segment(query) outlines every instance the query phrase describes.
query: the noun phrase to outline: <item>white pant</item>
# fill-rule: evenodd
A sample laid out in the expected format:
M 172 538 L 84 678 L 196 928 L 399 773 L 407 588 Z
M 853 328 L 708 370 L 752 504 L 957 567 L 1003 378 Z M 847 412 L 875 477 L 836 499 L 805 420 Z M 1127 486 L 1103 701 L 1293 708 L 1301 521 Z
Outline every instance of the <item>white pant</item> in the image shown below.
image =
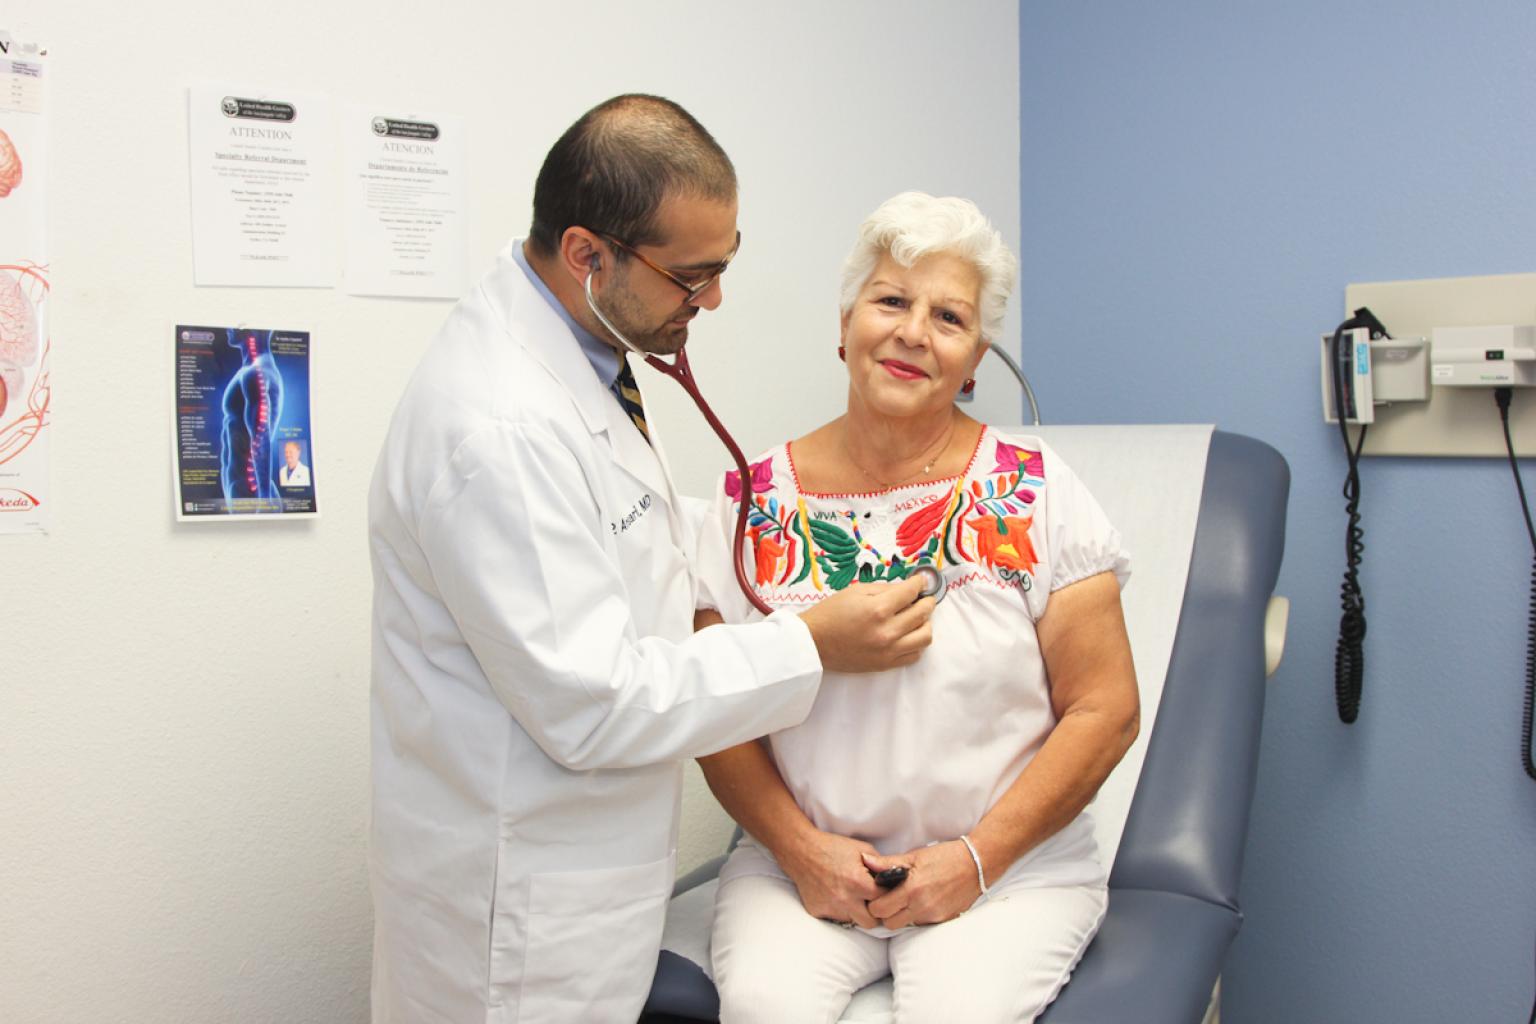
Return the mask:
M 892 974 L 896 1024 L 930 1024 L 941 1021 L 998 1024 L 1033 1021 L 1060 991 L 1103 919 L 1108 899 L 1103 887 L 1011 888 L 944 924 L 906 929 L 888 940 L 813 918 L 804 909 L 792 882 L 772 876 L 748 875 L 725 882 L 718 892 L 712 938 L 712 966 L 721 1001 L 721 1024 L 834 1024 L 857 989 Z

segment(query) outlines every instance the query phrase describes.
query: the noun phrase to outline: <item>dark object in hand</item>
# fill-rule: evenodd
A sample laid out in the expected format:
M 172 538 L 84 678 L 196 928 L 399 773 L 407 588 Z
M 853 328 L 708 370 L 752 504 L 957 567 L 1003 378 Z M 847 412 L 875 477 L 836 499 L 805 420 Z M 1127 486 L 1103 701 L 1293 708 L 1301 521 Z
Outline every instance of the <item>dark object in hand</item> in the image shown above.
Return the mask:
M 904 882 L 908 874 L 908 869 L 904 866 L 897 866 L 873 874 L 874 880 L 880 887 L 888 889 L 893 888 Z

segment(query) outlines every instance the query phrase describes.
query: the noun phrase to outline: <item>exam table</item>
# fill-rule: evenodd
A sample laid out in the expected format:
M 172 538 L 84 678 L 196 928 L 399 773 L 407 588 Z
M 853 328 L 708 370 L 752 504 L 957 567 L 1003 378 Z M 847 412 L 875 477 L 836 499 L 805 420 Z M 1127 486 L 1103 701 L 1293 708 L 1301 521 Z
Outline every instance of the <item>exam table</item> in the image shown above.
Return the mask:
M 1132 560 L 1132 576 L 1122 596 L 1142 697 L 1142 734 L 1090 807 L 1101 850 L 1112 856 L 1107 916 L 1066 987 L 1040 1019 L 1045 1024 L 1196 1024 L 1206 1017 L 1226 950 L 1243 922 L 1237 892 L 1256 769 L 1266 680 L 1280 660 L 1288 604 L 1273 593 L 1283 552 L 1290 470 L 1278 451 L 1252 438 L 1199 426 L 1052 426 L 1017 428 L 1038 435 L 1077 472 L 1121 531 Z M 678 881 L 646 1014 L 666 1020 L 717 1021 L 719 1001 L 708 973 L 708 931 L 721 856 Z M 857 992 L 841 1020 L 866 1024 L 890 1021 L 890 978 Z

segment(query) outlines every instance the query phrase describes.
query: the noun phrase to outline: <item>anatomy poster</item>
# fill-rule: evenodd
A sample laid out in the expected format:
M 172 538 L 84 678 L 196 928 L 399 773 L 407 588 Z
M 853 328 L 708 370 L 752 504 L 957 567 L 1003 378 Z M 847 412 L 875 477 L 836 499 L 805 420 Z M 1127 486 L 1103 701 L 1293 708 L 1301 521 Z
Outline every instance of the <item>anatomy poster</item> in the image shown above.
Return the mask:
M 437 115 L 383 115 L 369 108 L 354 106 L 344 116 L 345 184 L 348 235 L 345 289 L 356 295 L 457 298 L 465 288 L 464 238 L 465 176 L 462 119 Z
M 177 514 L 182 521 L 313 517 L 318 514 L 310 392 L 310 335 L 306 331 L 179 325 L 175 327 L 175 467 Z
M 313 95 L 273 94 L 260 90 L 202 84 L 189 90 L 189 130 L 194 272 L 196 285 L 304 286 L 329 287 L 336 283 L 337 258 L 335 124 L 329 101 Z
M 51 418 L 49 299 L 50 288 L 46 238 L 46 116 L 44 100 L 46 50 L 15 38 L 0 27 L 0 534 L 45 531 L 51 514 L 48 454 Z

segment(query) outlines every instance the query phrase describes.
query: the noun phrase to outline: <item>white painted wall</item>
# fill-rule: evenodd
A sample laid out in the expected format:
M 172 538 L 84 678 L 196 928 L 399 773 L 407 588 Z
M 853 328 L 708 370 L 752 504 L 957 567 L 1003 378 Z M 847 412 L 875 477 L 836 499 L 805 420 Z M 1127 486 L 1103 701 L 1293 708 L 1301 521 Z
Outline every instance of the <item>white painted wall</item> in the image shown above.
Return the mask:
M 741 174 L 743 254 L 726 279 L 727 305 L 695 327 L 694 367 L 749 452 L 810 428 L 841 411 L 844 380 L 834 350 L 836 271 L 857 223 L 882 198 L 907 187 L 974 197 L 1014 242 L 1018 223 L 1018 34 L 1013 0 L 938 5 L 890 0 L 733 5 L 706 2 L 545 4 L 268 1 L 256 6 L 0 0 L 0 24 L 51 46 L 55 530 L 49 537 L 0 537 L 0 1021 L 15 1024 L 67 1022 L 337 1022 L 365 1020 L 370 928 L 365 870 L 368 572 L 364 533 L 366 481 L 393 401 L 448 304 L 351 298 L 333 290 L 193 288 L 191 281 L 184 86 L 195 77 L 227 78 L 466 116 L 471 190 L 470 265 L 477 276 L 507 238 L 525 231 L 533 177 L 547 145 L 585 108 L 618 91 L 657 91 L 687 105 L 731 152 Z M 324 516 L 317 522 L 247 526 L 174 524 L 167 450 L 170 415 L 167 325 L 174 320 L 306 328 L 314 332 L 317 466 Z M 682 488 L 703 494 L 725 461 L 712 436 L 670 382 L 646 379 L 648 403 L 670 442 Z M 681 858 L 685 866 L 714 853 L 728 828 L 697 781 L 688 795 Z M 1018 393 L 997 361 L 988 361 L 977 414 L 1016 421 Z

